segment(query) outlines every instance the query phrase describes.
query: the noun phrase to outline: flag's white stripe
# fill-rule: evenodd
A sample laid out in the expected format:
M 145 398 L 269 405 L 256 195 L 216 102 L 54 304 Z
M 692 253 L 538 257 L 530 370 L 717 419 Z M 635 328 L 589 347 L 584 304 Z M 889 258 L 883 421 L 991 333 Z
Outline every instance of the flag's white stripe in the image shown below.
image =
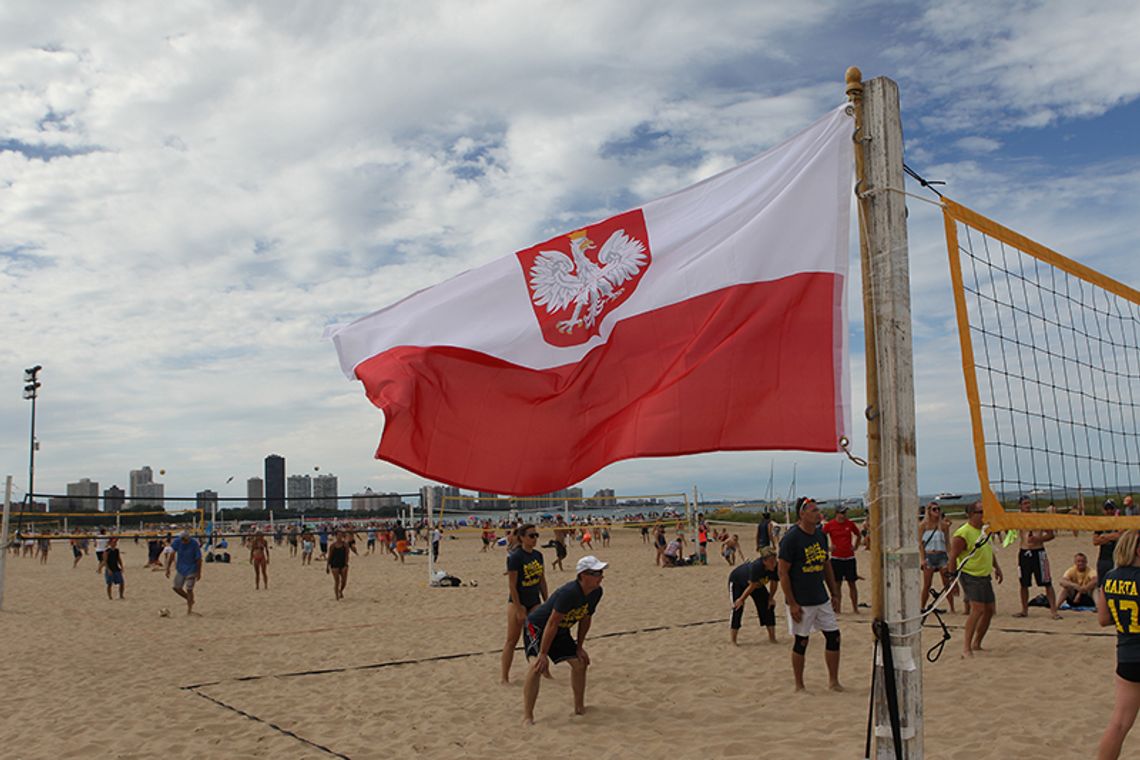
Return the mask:
M 336 342 L 343 371 L 351 378 L 358 363 L 395 346 L 455 346 L 475 350 L 518 365 L 539 369 L 578 362 L 595 346 L 605 341 L 616 321 L 734 285 L 774 280 L 801 272 L 846 272 L 849 201 L 852 177 L 851 117 L 840 107 L 781 145 L 734 168 L 643 207 L 653 261 L 633 294 L 602 321 L 600 335 L 581 345 L 560 349 L 545 342 L 533 312 L 520 264 L 513 253 L 413 295 L 368 316 L 325 332 Z

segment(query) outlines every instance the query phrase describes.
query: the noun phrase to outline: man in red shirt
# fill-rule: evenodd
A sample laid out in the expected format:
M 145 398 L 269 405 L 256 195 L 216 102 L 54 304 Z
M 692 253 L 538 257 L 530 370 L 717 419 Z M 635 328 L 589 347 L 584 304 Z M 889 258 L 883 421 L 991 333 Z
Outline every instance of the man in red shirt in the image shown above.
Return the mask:
M 828 537 L 831 547 L 831 562 L 835 586 L 831 591 L 832 601 L 836 613 L 841 612 L 841 582 L 846 580 L 849 589 L 853 612 L 858 612 L 857 570 L 855 551 L 860 545 L 861 533 L 857 525 L 846 517 L 847 507 L 841 503 L 837 508 L 835 518 L 824 524 L 823 531 Z

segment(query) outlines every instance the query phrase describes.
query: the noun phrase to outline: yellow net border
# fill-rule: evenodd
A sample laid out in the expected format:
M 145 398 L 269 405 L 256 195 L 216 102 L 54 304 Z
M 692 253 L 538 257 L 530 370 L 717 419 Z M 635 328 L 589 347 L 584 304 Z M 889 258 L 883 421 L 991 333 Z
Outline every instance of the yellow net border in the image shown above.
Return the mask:
M 985 518 L 991 530 L 1026 529 L 1116 530 L 1124 528 L 1140 528 L 1140 516 L 1112 516 L 1006 511 L 991 488 L 975 358 L 959 252 L 958 223 L 965 225 L 1062 271 L 1129 301 L 1140 305 L 1140 292 L 1033 241 L 947 198 L 943 198 L 943 215 L 962 359 L 962 366 L 969 406 L 975 456 Z

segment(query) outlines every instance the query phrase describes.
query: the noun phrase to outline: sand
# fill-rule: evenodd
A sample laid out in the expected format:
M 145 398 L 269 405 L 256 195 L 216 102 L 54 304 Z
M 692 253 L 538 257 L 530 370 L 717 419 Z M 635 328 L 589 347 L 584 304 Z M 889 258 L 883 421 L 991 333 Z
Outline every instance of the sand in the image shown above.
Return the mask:
M 708 567 L 655 568 L 652 550 L 635 530 L 624 529 L 595 554 L 612 563 L 587 647 L 592 656 L 585 716 L 573 716 L 567 665 L 555 667 L 555 680 L 543 682 L 534 727 L 521 726 L 522 655 L 516 656 L 511 686 L 497 684 L 506 600 L 503 550 L 482 554 L 477 533 L 443 541 L 441 567 L 478 587 L 427 589 L 424 557 L 410 557 L 404 566 L 381 554 L 354 558 L 346 598 L 337 603 L 322 564 L 304 567 L 283 548 L 273 550 L 269 590 L 255 591 L 246 554 L 230 565 L 207 564 L 198 590 L 200 617 L 188 617 L 163 574 L 144 570 L 145 544 L 124 543 L 127 600 L 108 601 L 93 555 L 72 569 L 69 548 L 56 545 L 48 564 L 9 556 L 5 608 L 0 615 L 0 733 L 6 758 L 197 757 L 492 758 L 540 753 L 569 758 L 695 757 L 862 758 L 869 688 L 871 640 L 866 614 L 842 613 L 844 694 L 827 692 L 822 638 L 815 636 L 808 651 L 807 694 L 793 694 L 783 606 L 778 607 L 779 645 L 768 644 L 749 607 L 738 648 L 728 643 L 727 564 L 717 556 Z M 960 658 L 962 615 L 946 616 L 954 637 L 939 660 L 924 667 L 925 746 L 929 758 L 1071 758 L 1091 755 L 1111 710 L 1115 639 L 1088 613 L 1067 613 L 1055 622 L 1040 608 L 1017 620 L 1016 554 L 1011 547 L 997 555 L 1010 576 L 999 589 L 999 610 L 984 653 L 968 663 Z M 1066 535 L 1049 546 L 1057 577 L 1078 549 L 1093 555 L 1089 534 Z M 549 571 L 552 550 L 546 551 L 551 588 L 572 578 L 572 571 Z M 1124 757 L 1140 752 L 1136 731 L 1125 744 Z M 923 649 L 937 643 L 938 633 L 928 628 Z M 566 565 L 586 553 L 573 546 Z

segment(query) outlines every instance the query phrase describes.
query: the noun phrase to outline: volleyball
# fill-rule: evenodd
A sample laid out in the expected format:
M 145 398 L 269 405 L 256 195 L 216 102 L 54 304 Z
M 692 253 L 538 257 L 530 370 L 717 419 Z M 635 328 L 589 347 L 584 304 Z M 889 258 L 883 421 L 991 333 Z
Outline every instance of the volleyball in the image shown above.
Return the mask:
M 159 609 L 159 615 L 162 617 L 169 617 L 171 613 L 169 608 L 163 608 Z

